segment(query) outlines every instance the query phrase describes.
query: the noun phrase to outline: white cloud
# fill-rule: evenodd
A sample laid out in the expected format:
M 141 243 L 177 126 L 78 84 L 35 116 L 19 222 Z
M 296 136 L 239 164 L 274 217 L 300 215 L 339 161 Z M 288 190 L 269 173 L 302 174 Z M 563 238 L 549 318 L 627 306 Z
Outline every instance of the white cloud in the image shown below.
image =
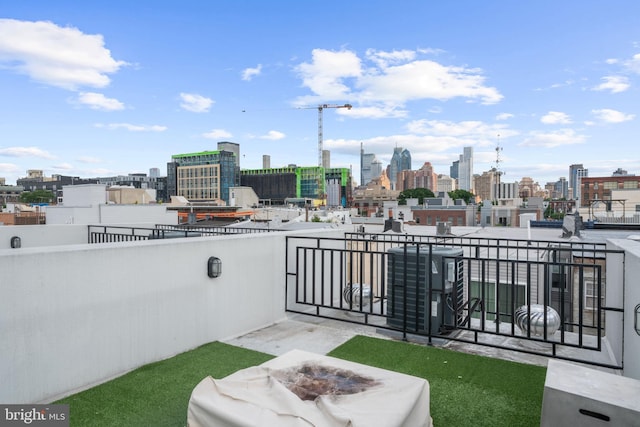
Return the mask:
M 554 132 L 531 132 L 527 138 L 523 142 L 519 144 L 520 146 L 535 147 L 551 148 L 568 145 L 580 144 L 585 142 L 586 138 L 584 135 L 579 135 L 572 129 L 562 129 Z
M 307 87 L 318 96 L 331 99 L 345 99 L 350 93 L 350 88 L 344 83 L 344 79 L 356 77 L 360 76 L 362 72 L 361 67 L 361 61 L 355 53 L 348 51 L 343 51 L 335 52 L 322 49 L 314 49 L 312 52 L 312 62 L 299 64 L 296 69 L 303 81 L 303 85 Z
M 55 159 L 55 157 L 49 153 L 39 148 L 35 147 L 7 147 L 9 148 L 0 149 L 0 156 L 13 157 L 33 157 L 45 159 Z
M 408 116 L 408 111 L 405 109 L 401 109 L 394 105 L 388 104 L 379 105 L 359 106 L 350 110 L 347 112 L 343 109 L 337 110 L 338 114 L 342 113 L 351 117 L 358 118 L 378 119 L 383 118 L 404 118 Z
M 242 73 L 242 80 L 248 81 L 252 80 L 253 77 L 258 76 L 261 74 L 262 66 L 260 63 L 256 68 L 246 68 Z
M 545 124 L 568 124 L 572 123 L 570 116 L 562 112 L 550 111 L 545 115 L 541 117 L 541 122 Z
M 123 129 L 134 132 L 162 132 L 168 129 L 166 126 L 154 125 L 137 125 L 126 123 L 117 123 L 103 124 L 97 123 L 99 124 L 95 124 L 95 127 L 108 129 L 111 130 L 116 130 Z
M 610 58 L 605 60 L 605 63 L 611 65 L 617 64 L 619 62 L 618 59 L 614 58 Z
M 517 135 L 516 131 L 509 129 L 505 124 L 494 124 L 490 125 L 480 121 L 463 121 L 459 122 L 427 120 L 418 120 L 407 123 L 407 128 L 410 133 L 419 134 L 424 134 L 432 136 L 460 137 L 476 141 L 472 145 L 481 144 L 495 144 L 491 141 L 496 141 L 499 135 L 502 137 L 509 137 Z
M 199 113 L 208 112 L 211 106 L 215 102 L 211 99 L 197 94 L 181 93 L 180 96 L 182 102 L 181 102 L 180 106 L 184 109 L 188 111 Z
M 82 156 L 78 158 L 77 157 L 77 161 L 83 163 L 95 164 L 103 162 L 102 161 L 102 160 L 98 158 L 87 156 Z
M 519 134 L 504 124 L 489 124 L 478 121 L 465 121 L 459 122 L 428 120 L 424 119 L 410 122 L 406 127 L 408 131 L 404 134 L 387 135 L 365 139 L 329 139 L 324 141 L 324 145 L 334 153 L 349 155 L 358 155 L 361 142 L 365 145 L 367 152 L 375 152 L 380 160 L 388 163 L 390 156 L 382 153 L 389 153 L 390 144 L 400 146 L 409 150 L 414 160 L 414 166 L 420 162 L 429 161 L 434 164 L 439 163 L 449 163 L 458 159 L 458 154 L 452 154 L 452 150 L 461 152 L 461 148 L 466 146 L 481 147 L 490 147 L 491 153 L 500 138 L 512 137 Z
M 626 114 L 616 110 L 610 109 L 600 109 L 596 110 L 592 110 L 591 112 L 599 121 L 609 123 L 619 123 L 632 120 L 636 117 L 634 114 Z
M 382 117 L 379 113 L 387 111 L 390 115 L 385 117 L 400 117 L 399 111 L 404 113 L 404 106 L 408 101 L 426 99 L 448 100 L 455 98 L 465 98 L 469 101 L 478 101 L 484 104 L 493 104 L 499 102 L 503 97 L 496 88 L 486 86 L 481 70 L 467 67 L 446 66 L 430 60 L 422 60 L 417 57 L 425 52 L 405 50 L 386 52 L 368 49 L 363 60 L 352 51 L 344 50 L 338 52 L 318 49 L 312 51 L 312 62 L 299 64 L 296 70 L 303 81 L 303 85 L 309 88 L 315 95 L 297 98 L 297 103 L 310 104 L 328 99 L 358 102 L 357 109 L 373 107 L 370 111 L 373 116 L 365 116 L 364 111 L 352 112 L 354 117 Z
M 202 134 L 203 137 L 210 139 L 220 139 L 231 138 L 233 135 L 229 132 L 223 129 L 214 129 L 209 132 Z
M 600 91 L 609 91 L 612 93 L 618 93 L 626 91 L 630 86 L 629 82 L 627 77 L 621 76 L 605 76 L 600 79 L 604 81 L 599 85 L 594 87 L 593 90 Z
M 513 118 L 514 116 L 513 114 L 509 113 L 501 113 L 497 115 L 495 119 L 499 121 L 507 120 Z
M 267 134 L 259 137 L 260 139 L 273 140 L 280 140 L 286 137 L 287 136 L 283 133 L 278 131 L 272 130 L 270 130 Z
M 116 99 L 112 98 L 106 98 L 103 94 L 91 92 L 83 92 L 78 95 L 77 101 L 81 104 L 85 105 L 92 109 L 96 110 L 111 111 L 123 110 L 125 108 L 124 104 Z
M 0 173 L 5 174 L 14 174 L 18 173 L 21 168 L 17 165 L 9 163 L 0 163 Z
M 62 164 L 54 165 L 52 167 L 53 169 L 60 170 L 68 171 L 74 169 L 74 166 L 68 163 L 60 163 Z
M 85 86 L 102 88 L 110 83 L 109 74 L 113 74 L 127 63 L 113 59 L 110 50 L 105 48 L 102 35 L 91 35 L 82 33 L 79 29 L 71 27 L 61 27 L 51 22 L 41 21 L 34 22 L 9 19 L 0 19 L 0 61 L 5 67 L 26 75 L 36 81 L 70 90 Z
M 630 60 L 626 61 L 625 60 L 624 66 L 625 64 L 626 68 L 635 73 L 636 73 L 640 74 L 640 54 L 635 54 Z
M 392 51 L 392 52 L 377 51 L 373 49 L 368 49 L 365 54 L 368 59 L 376 64 L 379 68 L 387 68 L 391 64 L 398 64 L 406 62 L 413 61 L 416 57 L 416 52 L 409 50 Z
M 458 97 L 467 98 L 471 100 L 480 99 L 482 103 L 491 104 L 498 102 L 503 98 L 495 88 L 484 86 L 484 79 L 477 70 L 460 67 L 447 67 L 433 61 L 423 60 L 387 68 L 381 73 L 370 73 L 360 79 L 358 83 L 364 89 L 361 93 L 361 100 L 376 99 L 403 103 L 410 100 L 429 99 L 447 100 Z

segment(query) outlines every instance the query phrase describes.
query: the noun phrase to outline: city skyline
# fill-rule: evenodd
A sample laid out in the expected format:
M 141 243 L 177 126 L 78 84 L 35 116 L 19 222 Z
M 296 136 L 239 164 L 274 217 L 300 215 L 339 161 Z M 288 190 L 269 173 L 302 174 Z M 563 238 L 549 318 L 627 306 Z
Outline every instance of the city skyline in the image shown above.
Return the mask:
M 214 150 L 220 140 L 241 144 L 241 168 L 261 168 L 263 155 L 269 155 L 272 167 L 317 165 L 318 104 L 353 104 L 353 109 L 325 109 L 323 119 L 324 148 L 331 151 L 331 167 L 349 167 L 359 182 L 361 144 L 387 167 L 396 145 L 411 152 L 414 170 L 429 161 L 437 173 L 449 175 L 449 168 L 466 147 L 473 147 L 475 175 L 495 167 L 497 146 L 502 147 L 500 167 L 508 183 L 528 176 L 541 185 L 569 176 L 570 164 L 583 164 L 591 176 L 610 176 L 618 167 L 639 175 L 640 157 L 633 141 L 639 132 L 637 96 L 640 83 L 640 31 L 635 22 L 640 5 L 632 1 L 612 1 L 605 8 L 598 2 L 537 2 L 529 6 L 502 1 L 431 4 L 421 1 L 342 3 L 331 0 L 317 4 L 248 1 L 204 4 L 187 2 L 179 7 L 148 2 L 48 2 L 38 0 L 3 4 L 0 20 L 0 175 L 11 185 L 29 169 L 84 178 L 145 173 L 157 167 L 164 176 L 172 154 Z

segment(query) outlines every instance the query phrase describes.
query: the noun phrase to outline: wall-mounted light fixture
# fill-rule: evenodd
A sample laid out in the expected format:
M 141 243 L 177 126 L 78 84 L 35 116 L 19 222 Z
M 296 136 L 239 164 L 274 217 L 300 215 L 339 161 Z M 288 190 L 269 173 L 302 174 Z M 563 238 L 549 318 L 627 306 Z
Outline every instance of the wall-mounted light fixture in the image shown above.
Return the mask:
M 21 238 L 17 236 L 13 236 L 10 240 L 10 244 L 11 248 L 20 248 L 21 246 Z
M 222 271 L 222 264 L 220 259 L 212 256 L 208 260 L 207 269 L 207 273 L 210 278 L 216 278 L 220 276 Z
M 638 335 L 640 335 L 640 304 L 637 304 L 634 310 L 634 324 L 635 330 Z

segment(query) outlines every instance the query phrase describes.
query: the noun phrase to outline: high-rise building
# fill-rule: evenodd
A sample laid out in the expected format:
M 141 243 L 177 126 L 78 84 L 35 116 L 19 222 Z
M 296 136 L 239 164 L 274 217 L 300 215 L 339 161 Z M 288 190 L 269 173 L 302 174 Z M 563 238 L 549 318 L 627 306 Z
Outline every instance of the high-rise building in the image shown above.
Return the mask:
M 395 190 L 401 192 L 410 189 L 416 188 L 416 175 L 417 171 L 407 170 L 398 172 L 395 186 Z
M 399 173 L 405 170 L 411 170 L 411 155 L 409 151 L 400 147 L 395 147 L 390 163 L 387 169 L 387 174 L 390 180 L 392 189 L 396 189 L 398 174 Z
M 269 169 L 271 168 L 270 161 L 270 155 L 263 155 L 262 160 L 263 165 L 262 168 L 265 169 Z
M 567 179 L 564 177 L 560 177 L 559 180 L 554 183 L 553 188 L 553 193 L 551 196 L 552 199 L 559 199 L 563 198 L 567 199 L 569 194 L 569 187 Z
M 381 175 L 382 171 L 382 163 L 377 159 L 375 154 L 371 153 L 365 153 L 361 143 L 361 168 L 360 185 L 366 185 L 373 180 Z
M 459 160 L 455 160 L 450 167 L 450 177 L 457 180 L 459 176 Z
M 423 166 L 419 169 L 416 172 L 414 188 L 425 188 L 430 190 L 434 193 L 437 193 L 439 191 L 438 184 L 438 175 L 434 171 L 431 162 L 425 162 Z
M 219 143 L 219 147 L 225 147 L 223 150 L 173 155 L 172 162 L 167 164 L 167 188 L 169 196 L 175 195 L 182 196 L 191 201 L 212 201 L 220 199 L 229 204 L 229 188 L 238 186 L 240 182 L 239 175 L 239 162 L 235 150 L 239 150 L 238 144 L 225 142 Z M 227 147 L 235 151 L 226 151 Z
M 462 156 L 460 155 L 458 167 L 458 188 L 464 190 L 471 192 L 475 191 L 474 190 L 473 185 L 473 147 L 464 147 Z
M 569 171 L 569 187 L 572 193 L 572 197 L 575 201 L 580 199 L 580 181 L 582 177 L 588 177 L 588 169 L 584 168 L 583 164 L 571 164 Z
M 159 178 L 160 176 L 160 169 L 158 168 L 150 168 L 149 173 L 149 177 L 152 178 Z
M 474 179 L 474 183 L 475 193 L 481 200 L 486 201 L 493 201 L 497 199 L 497 174 L 495 169 L 483 172 L 482 175 L 477 175 Z

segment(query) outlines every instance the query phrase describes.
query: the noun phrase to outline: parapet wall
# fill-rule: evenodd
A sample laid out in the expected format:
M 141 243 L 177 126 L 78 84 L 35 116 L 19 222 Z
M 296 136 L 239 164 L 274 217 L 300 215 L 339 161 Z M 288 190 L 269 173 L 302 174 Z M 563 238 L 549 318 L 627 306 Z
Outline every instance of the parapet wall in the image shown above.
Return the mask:
M 164 359 L 206 343 L 239 335 L 273 323 L 284 318 L 285 284 L 285 233 L 266 233 L 260 234 L 161 240 L 136 242 L 0 249 L 0 270 L 2 274 L 0 307 L 0 402 L 8 404 L 46 402 L 122 374 L 144 364 Z M 212 255 L 222 260 L 222 276 L 212 279 L 207 274 L 208 260 Z

